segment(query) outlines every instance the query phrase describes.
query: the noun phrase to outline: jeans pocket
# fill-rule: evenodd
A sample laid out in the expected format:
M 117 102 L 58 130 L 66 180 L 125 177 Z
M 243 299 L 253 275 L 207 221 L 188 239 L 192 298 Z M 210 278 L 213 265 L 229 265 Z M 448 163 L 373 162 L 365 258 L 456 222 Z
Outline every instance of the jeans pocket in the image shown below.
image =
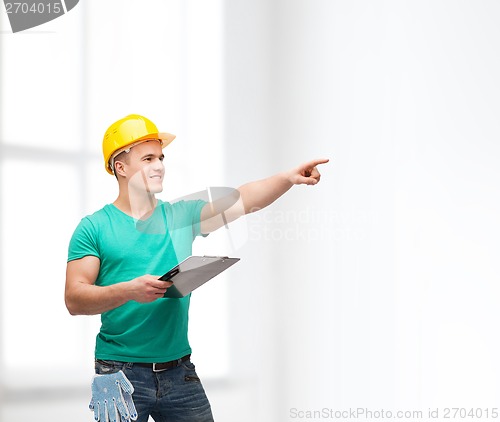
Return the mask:
M 99 375 L 103 375 L 108 374 L 115 373 L 121 370 L 122 370 L 125 365 L 125 363 L 123 362 L 111 361 L 102 360 L 99 359 L 95 360 L 95 373 Z
M 188 371 L 195 371 L 195 365 L 189 360 L 188 360 L 184 362 L 183 361 L 182 366 Z
M 196 374 L 194 374 L 189 375 L 185 375 L 184 380 L 184 381 L 189 382 L 195 382 L 199 383 L 201 382 L 199 378 Z
M 195 365 L 189 360 L 185 362 L 184 361 L 182 365 L 185 371 L 184 372 L 184 381 L 187 382 L 196 382 L 200 383 L 201 382 L 195 370 Z

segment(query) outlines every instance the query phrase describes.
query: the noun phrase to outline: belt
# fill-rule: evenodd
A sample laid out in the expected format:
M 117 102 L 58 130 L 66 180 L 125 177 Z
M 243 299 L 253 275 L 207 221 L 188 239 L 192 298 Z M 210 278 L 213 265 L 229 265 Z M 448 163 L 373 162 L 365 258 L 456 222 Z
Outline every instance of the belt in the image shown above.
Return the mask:
M 135 362 L 134 365 L 145 367 L 152 368 L 153 372 L 159 372 L 163 371 L 177 367 L 182 363 L 188 360 L 189 360 L 191 355 L 189 354 L 178 359 L 167 362 L 157 363 L 149 363 Z

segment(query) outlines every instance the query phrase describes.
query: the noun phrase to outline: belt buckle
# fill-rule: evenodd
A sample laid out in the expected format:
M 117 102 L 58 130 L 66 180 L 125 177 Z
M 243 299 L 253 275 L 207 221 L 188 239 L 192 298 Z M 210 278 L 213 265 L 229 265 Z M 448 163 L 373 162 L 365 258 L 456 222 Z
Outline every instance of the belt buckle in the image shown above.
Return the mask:
M 157 369 L 156 368 L 157 363 L 153 363 L 152 366 L 152 371 L 156 373 L 161 372 L 162 372 L 168 369 L 169 368 Z

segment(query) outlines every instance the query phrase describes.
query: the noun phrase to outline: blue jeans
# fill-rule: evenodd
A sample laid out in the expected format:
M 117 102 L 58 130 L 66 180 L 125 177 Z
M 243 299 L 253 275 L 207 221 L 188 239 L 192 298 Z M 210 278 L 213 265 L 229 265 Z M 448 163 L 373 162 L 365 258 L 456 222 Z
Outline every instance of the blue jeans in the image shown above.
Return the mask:
M 200 380 L 196 373 L 194 364 L 189 360 L 183 362 L 174 368 L 159 372 L 153 372 L 152 368 L 140 366 L 136 364 L 113 361 L 103 361 L 99 360 L 95 362 L 95 374 L 107 374 L 121 370 L 129 380 L 134 388 L 133 398 L 138 414 L 137 422 L 147 422 L 150 415 L 157 422 L 214 422 L 210 405 Z

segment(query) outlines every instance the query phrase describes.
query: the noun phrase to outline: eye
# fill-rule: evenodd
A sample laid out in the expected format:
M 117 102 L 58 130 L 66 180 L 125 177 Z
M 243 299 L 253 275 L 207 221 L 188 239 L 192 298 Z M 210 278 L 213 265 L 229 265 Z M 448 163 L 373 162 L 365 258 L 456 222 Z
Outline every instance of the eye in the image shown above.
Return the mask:
M 162 161 L 164 160 L 164 156 L 163 155 L 159 158 L 161 162 Z

